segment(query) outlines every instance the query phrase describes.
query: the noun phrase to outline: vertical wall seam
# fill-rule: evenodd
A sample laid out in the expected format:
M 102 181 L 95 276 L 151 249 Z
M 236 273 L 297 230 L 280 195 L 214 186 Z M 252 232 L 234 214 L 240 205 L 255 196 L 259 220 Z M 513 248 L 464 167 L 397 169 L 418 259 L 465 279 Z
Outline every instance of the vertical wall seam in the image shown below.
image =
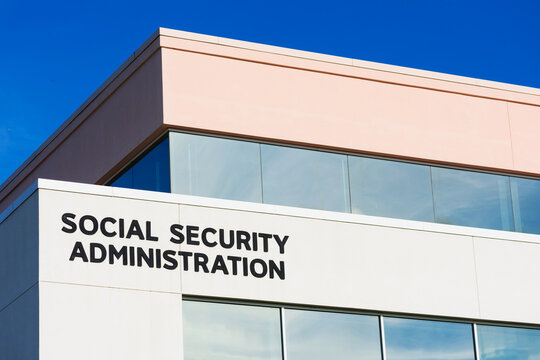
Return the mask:
M 513 140 L 511 126 L 509 110 L 509 103 L 510 102 L 506 101 L 507 119 L 508 128 L 510 140 L 511 156 L 512 163 L 512 167 L 515 171 L 515 164 L 514 153 Z
M 430 177 L 430 186 L 432 198 L 432 202 L 433 218 L 433 223 L 437 223 L 436 209 L 435 202 L 434 188 L 433 181 L 433 166 L 427 166 L 429 167 Z
M 475 244 L 475 237 L 471 235 L 472 247 L 473 254 L 474 268 L 474 278 L 476 287 L 476 291 L 478 318 L 481 318 L 482 312 L 481 314 L 480 297 L 480 293 L 478 279 L 478 273 L 477 258 Z
M 183 318 L 184 320 L 183 305 L 183 278 L 182 269 L 179 265 L 178 270 L 179 282 L 180 290 L 179 288 L 180 296 L 180 302 L 181 310 L 180 314 L 181 318 L 180 320 L 181 338 L 180 340 L 181 346 L 180 352 L 182 360 L 184 357 L 184 351 L 185 347 L 184 340 L 184 323 Z M 181 211 L 180 210 L 181 204 L 177 202 L 177 223 L 180 224 L 180 215 Z M 178 244 L 178 250 L 181 250 L 181 244 Z
M 161 41 L 159 41 L 158 47 L 159 45 L 160 61 L 160 74 L 161 96 L 161 125 L 165 124 L 165 95 L 164 84 L 165 80 L 164 71 L 164 62 L 165 54 L 162 47 L 161 46 Z M 158 35 L 158 40 L 160 37 L 160 35 Z
M 262 144 L 260 143 L 258 143 L 259 155 L 259 160 L 260 178 L 261 198 L 261 203 L 264 203 L 264 193 L 263 174 L 263 170 L 262 151 Z
M 347 172 L 348 192 L 349 206 L 349 213 L 353 213 L 352 194 L 351 178 L 350 173 L 351 172 L 349 159 L 350 157 L 349 155 L 345 155 L 346 159 L 346 164 L 347 164 L 346 168 Z

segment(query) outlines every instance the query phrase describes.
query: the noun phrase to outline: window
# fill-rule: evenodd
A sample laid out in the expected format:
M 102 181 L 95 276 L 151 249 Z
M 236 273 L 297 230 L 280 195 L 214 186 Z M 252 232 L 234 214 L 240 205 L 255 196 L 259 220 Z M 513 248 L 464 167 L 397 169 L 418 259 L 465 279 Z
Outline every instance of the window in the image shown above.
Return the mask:
M 281 360 L 281 343 L 280 310 L 276 308 L 191 301 L 183 301 L 184 353 L 184 360 Z
M 384 325 L 387 360 L 449 359 L 456 360 L 475 360 L 474 350 L 472 324 L 407 319 L 399 318 L 392 318 L 384 317 Z
M 112 186 L 154 191 L 166 192 L 170 192 L 170 176 L 169 153 L 169 140 L 167 137 L 154 147 L 143 156 L 111 184 Z
M 381 348 L 378 317 L 374 316 L 316 311 L 292 310 L 286 309 L 284 318 L 285 324 L 287 360 L 318 360 L 339 359 L 372 360 L 381 359 Z
M 184 358 L 188 360 L 282 360 L 285 354 L 287 360 L 325 360 L 329 359 L 346 360 L 382 360 L 382 348 L 384 343 L 385 360 L 448 360 L 475 360 L 474 326 L 470 323 L 413 319 L 313 310 L 290 309 L 273 306 L 242 305 L 183 300 Z M 540 359 L 540 330 L 497 326 L 477 325 L 478 360 Z M 380 331 L 380 320 L 384 325 L 384 331 Z
M 515 227 L 516 231 L 529 233 L 540 234 L 540 181 L 530 179 L 510 177 L 512 197 L 513 211 L 515 222 Z
M 179 133 L 170 133 L 171 149 L 171 164 L 172 192 L 175 193 L 254 202 L 262 202 L 260 158 L 260 146 L 256 143 L 218 138 Z
M 265 203 L 343 212 L 350 212 L 347 160 L 345 155 L 263 144 L 261 145 L 263 184 L 263 199 Z
M 435 221 L 441 223 L 511 231 L 514 230 L 511 203 L 509 179 L 505 176 L 451 169 L 432 167 L 433 192 L 435 208 Z
M 515 328 L 507 327 L 487 326 L 479 325 L 477 326 L 480 360 L 502 360 L 525 359 L 540 359 L 540 330 L 534 329 Z
M 218 198 L 378 216 L 465 226 L 540 234 L 540 181 L 536 180 L 492 174 L 326 152 L 199 135 L 171 132 L 167 138 L 145 154 L 111 184 L 114 186 Z
M 353 156 L 349 156 L 352 213 L 425 221 L 434 221 L 432 192 L 431 188 L 430 167 L 422 165 Z

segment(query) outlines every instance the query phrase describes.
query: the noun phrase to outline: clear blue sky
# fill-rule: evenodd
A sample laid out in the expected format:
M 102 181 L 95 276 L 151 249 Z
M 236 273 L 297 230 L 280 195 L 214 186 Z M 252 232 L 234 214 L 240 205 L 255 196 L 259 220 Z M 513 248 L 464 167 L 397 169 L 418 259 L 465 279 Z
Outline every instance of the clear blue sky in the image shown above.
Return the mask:
M 338 1 L 261 1 L 93 1 L 85 3 L 78 1 L 40 1 L 0 0 L 0 183 L 6 179 L 113 71 L 159 27 L 164 27 L 372 61 L 510 83 L 540 88 L 540 0 L 520 1 L 453 1 L 449 0 L 429 1 Z

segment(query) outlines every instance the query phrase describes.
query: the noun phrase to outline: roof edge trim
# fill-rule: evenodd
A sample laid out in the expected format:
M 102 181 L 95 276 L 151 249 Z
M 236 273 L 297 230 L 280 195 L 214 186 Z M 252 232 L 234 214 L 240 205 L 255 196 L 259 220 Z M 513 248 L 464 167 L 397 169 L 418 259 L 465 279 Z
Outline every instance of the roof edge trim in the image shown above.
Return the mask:
M 175 38 L 210 43 L 218 45 L 238 48 L 305 59 L 330 63 L 340 65 L 344 65 L 353 67 L 411 76 L 475 86 L 532 95 L 540 96 L 540 89 L 526 86 L 462 76 L 387 64 L 337 56 L 263 44 L 189 32 L 165 28 L 158 28 L 159 35 Z

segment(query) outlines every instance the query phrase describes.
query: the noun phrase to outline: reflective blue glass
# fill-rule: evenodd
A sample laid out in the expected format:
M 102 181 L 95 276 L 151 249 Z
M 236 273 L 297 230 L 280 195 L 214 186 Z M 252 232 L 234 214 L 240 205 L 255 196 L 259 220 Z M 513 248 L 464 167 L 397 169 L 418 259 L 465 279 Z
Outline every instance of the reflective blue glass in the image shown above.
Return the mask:
M 293 310 L 286 309 L 284 318 L 285 325 L 287 360 L 326 360 L 330 359 L 349 360 L 374 360 L 381 359 L 381 347 L 378 317 L 361 315 L 315 311 Z
M 540 234 L 540 181 L 536 180 L 515 177 L 510 179 L 511 183 L 512 200 L 513 206 L 516 232 L 517 231 L 529 233 Z
M 349 165 L 352 211 L 354 213 L 423 221 L 434 221 L 430 168 L 428 166 L 378 159 L 349 156 Z
M 183 301 L 183 316 L 184 360 L 281 360 L 281 335 L 280 312 L 278 308 L 214 303 L 191 301 Z
M 384 323 L 385 339 L 387 360 L 440 360 L 444 359 L 461 360 L 475 360 L 472 326 L 471 324 L 418 320 L 397 318 L 390 318 L 384 317 Z
M 133 173 L 131 168 L 127 170 L 110 185 L 114 187 L 129 188 L 133 188 Z
M 263 201 L 265 203 L 343 212 L 350 212 L 348 173 L 347 160 L 345 155 L 263 144 L 261 147 L 262 167 Z
M 169 151 L 169 141 L 168 137 L 155 147 L 142 158 L 132 167 L 133 175 L 133 187 L 136 189 L 157 191 L 164 192 L 170 192 L 170 174 Z
M 432 177 L 435 214 L 435 221 L 441 223 L 511 231 L 514 229 L 514 225 L 511 202 L 509 178 L 505 176 L 475 172 L 451 169 L 432 167 Z
M 172 192 L 176 193 L 244 201 L 257 202 L 262 202 L 260 155 L 260 145 L 256 143 L 219 138 L 202 136 L 180 133 L 170 133 L 171 149 Z
M 326 152 L 174 132 L 167 138 L 138 160 L 111 184 L 112 186 L 177 193 L 228 199 L 370 215 L 521 232 L 540 234 L 540 180 L 536 180 L 378 159 L 344 155 Z
M 127 170 L 111 184 L 112 186 L 154 191 L 166 192 L 170 192 L 169 140 L 166 138 L 139 159 Z
M 540 330 L 534 329 L 514 328 L 508 327 L 486 326 L 478 325 L 477 328 L 479 351 L 481 360 L 495 360 L 540 359 Z

